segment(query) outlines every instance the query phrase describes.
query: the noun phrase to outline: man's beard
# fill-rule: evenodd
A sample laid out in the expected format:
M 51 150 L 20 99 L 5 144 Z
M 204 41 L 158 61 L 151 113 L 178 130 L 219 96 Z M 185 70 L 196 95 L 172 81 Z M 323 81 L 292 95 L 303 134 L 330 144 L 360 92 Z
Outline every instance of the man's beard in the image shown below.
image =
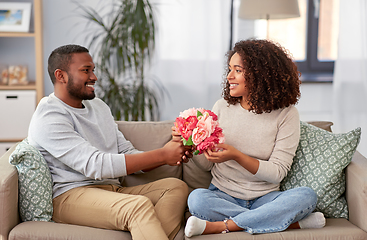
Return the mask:
M 76 87 L 74 84 L 73 78 L 72 76 L 68 74 L 69 82 L 68 80 L 67 86 L 67 90 L 71 96 L 72 96 L 79 99 L 84 100 L 90 100 L 95 98 L 95 93 L 93 92 L 89 93 L 83 92 L 81 88 Z

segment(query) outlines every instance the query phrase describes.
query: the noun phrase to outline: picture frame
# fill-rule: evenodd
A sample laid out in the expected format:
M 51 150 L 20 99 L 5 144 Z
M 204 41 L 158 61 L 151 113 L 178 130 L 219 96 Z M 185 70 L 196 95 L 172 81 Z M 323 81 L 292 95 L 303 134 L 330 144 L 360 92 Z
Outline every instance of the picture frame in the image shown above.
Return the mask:
M 31 2 L 0 2 L 0 32 L 29 32 L 31 12 Z

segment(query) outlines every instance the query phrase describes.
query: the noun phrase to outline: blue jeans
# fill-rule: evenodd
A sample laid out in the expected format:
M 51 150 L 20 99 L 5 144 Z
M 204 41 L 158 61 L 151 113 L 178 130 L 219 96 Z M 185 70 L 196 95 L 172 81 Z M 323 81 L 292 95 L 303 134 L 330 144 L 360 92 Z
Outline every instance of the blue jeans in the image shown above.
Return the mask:
M 251 200 L 245 200 L 233 197 L 225 193 L 212 184 L 206 189 L 196 189 L 189 195 L 188 202 L 189 209 L 191 214 L 201 219 L 212 222 L 215 221 L 222 221 L 226 219 L 231 219 L 241 228 L 245 231 L 251 234 L 258 233 L 267 233 L 283 231 L 288 228 L 290 224 L 294 223 L 308 216 L 315 209 L 317 201 L 317 195 L 311 188 L 305 187 L 294 188 L 283 192 L 279 191 L 271 192 L 261 197 Z

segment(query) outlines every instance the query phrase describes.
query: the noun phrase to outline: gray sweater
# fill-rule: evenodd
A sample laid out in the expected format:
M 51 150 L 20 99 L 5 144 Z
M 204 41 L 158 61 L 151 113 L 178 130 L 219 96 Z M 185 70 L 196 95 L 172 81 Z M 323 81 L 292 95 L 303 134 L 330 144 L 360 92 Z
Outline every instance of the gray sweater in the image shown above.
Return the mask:
M 53 182 L 53 198 L 69 190 L 76 187 L 94 184 L 119 184 L 118 178 L 127 175 L 124 154 L 139 153 L 140 151 L 136 150 L 131 143 L 124 138 L 123 134 L 119 131 L 108 106 L 98 98 L 91 100 L 83 101 L 84 108 L 80 109 L 71 107 L 60 100 L 53 93 L 48 97 L 44 97 L 39 103 L 30 123 L 28 135 L 29 143 L 39 149 L 46 161 L 50 169 Z
M 212 110 L 217 114 L 220 127 L 222 127 L 225 135 L 225 143 L 233 146 L 241 152 L 259 160 L 259 169 L 255 175 L 248 171 L 234 160 L 227 161 L 222 163 L 214 164 L 209 163 L 201 158 L 201 163 L 206 169 L 210 169 L 213 177 L 212 182 L 216 187 L 230 195 L 241 199 L 250 200 L 264 195 L 268 193 L 279 189 L 280 183 L 290 169 L 299 142 L 300 132 L 300 124 L 298 110 L 293 106 L 273 111 L 269 113 L 256 114 L 242 108 L 240 104 L 232 105 L 228 106 L 227 102 L 223 99 L 217 101 Z

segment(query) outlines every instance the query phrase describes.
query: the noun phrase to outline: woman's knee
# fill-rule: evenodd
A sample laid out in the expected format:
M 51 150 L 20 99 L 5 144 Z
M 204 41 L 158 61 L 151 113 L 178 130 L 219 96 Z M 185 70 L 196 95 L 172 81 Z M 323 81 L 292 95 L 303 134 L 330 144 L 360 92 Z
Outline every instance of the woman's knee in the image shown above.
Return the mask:
M 206 196 L 209 190 L 207 189 L 199 188 L 194 190 L 190 193 L 190 194 L 188 198 L 188 206 L 190 210 L 190 212 L 197 212 L 204 209 L 207 204 Z
M 307 205 L 312 205 L 316 206 L 317 202 L 317 195 L 314 190 L 309 187 L 308 187 L 302 186 L 304 187 L 300 187 L 296 188 L 297 191 L 300 196 L 303 200 L 303 202 L 309 204 Z
M 315 191 L 309 187 L 300 187 L 306 196 L 307 195 L 310 199 L 314 199 L 312 200 L 317 201 L 317 195 Z

